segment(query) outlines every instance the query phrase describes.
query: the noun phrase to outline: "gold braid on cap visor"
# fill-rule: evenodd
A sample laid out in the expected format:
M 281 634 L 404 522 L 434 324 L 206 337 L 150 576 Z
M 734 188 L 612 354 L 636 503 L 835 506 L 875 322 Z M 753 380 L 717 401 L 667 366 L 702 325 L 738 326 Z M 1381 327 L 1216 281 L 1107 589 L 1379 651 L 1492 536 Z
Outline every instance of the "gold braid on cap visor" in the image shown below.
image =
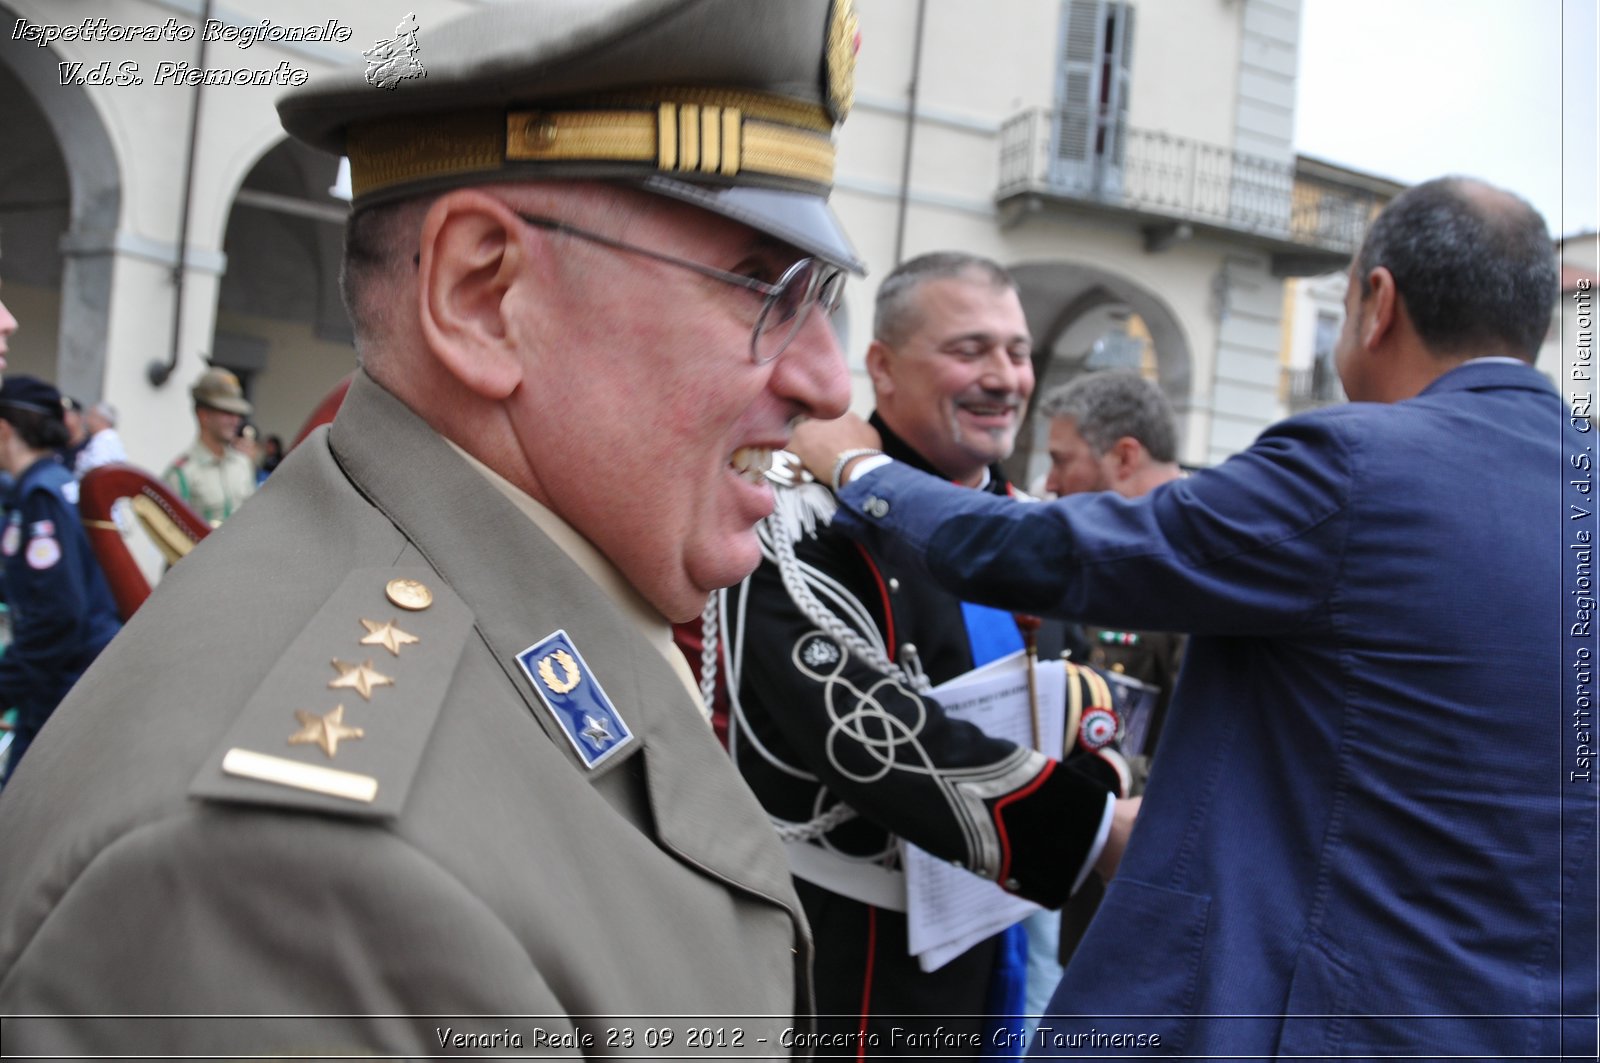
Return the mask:
M 832 184 L 835 150 L 831 139 L 832 123 L 823 107 L 769 94 L 713 89 L 682 89 L 641 96 L 613 95 L 548 109 L 475 111 L 406 117 L 352 126 L 346 144 L 356 200 L 397 186 L 455 175 L 521 170 L 525 164 L 638 164 L 639 173 L 718 175 L 727 178 L 751 173 L 810 184 L 825 192 Z

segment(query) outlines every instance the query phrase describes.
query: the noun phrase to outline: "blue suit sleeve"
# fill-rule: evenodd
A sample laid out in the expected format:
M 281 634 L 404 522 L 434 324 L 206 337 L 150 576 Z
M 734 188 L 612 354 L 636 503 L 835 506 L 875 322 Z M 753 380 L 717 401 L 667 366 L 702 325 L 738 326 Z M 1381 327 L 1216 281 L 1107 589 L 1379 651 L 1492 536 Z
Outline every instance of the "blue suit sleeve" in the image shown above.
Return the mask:
M 1311 416 L 1287 421 L 1266 432 L 1250 449 L 1220 465 L 1131 500 L 1106 493 L 1079 495 L 1049 503 L 1025 503 L 956 488 L 899 464 L 888 465 L 853 481 L 842 491 L 833 527 L 904 563 L 919 566 L 961 598 L 1014 610 L 1089 620 L 1099 623 L 1220 635 L 1282 634 L 1322 623 L 1342 562 L 1354 492 L 1349 451 L 1336 418 Z

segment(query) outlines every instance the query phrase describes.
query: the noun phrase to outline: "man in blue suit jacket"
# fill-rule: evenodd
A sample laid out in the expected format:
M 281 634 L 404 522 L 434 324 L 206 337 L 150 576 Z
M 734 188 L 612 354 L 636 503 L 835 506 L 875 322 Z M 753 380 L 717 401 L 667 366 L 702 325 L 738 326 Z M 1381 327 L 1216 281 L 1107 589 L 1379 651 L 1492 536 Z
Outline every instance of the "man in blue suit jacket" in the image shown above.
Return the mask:
M 1352 268 L 1336 362 L 1351 403 L 1283 421 L 1230 461 L 1130 501 L 1107 492 L 1029 506 L 958 490 L 875 455 L 846 462 L 837 528 L 928 570 L 963 599 L 1129 627 L 1180 629 L 1194 633 L 1158 754 L 1167 768 L 1153 778 L 1118 875 L 1056 993 L 1033 1051 L 1076 1056 L 1153 1052 L 1210 1056 L 1519 1056 L 1595 1050 L 1595 781 L 1592 775 L 1593 434 L 1578 408 L 1589 372 L 1574 368 L 1572 408 L 1531 365 L 1549 322 L 1557 275 L 1543 219 L 1518 197 L 1470 180 L 1446 178 L 1409 189 L 1375 221 Z M 833 425 L 800 446 L 813 469 L 832 470 L 834 454 L 864 440 Z

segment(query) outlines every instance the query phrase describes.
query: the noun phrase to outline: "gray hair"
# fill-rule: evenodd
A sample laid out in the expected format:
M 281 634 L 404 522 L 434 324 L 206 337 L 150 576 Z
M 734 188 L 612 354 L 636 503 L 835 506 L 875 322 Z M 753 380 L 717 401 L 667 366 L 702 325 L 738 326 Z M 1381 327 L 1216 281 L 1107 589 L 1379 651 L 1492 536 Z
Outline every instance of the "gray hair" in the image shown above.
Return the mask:
M 1435 355 L 1508 353 L 1532 362 L 1545 336 L 1558 294 L 1558 273 L 1553 247 L 1543 217 L 1521 197 L 1470 178 L 1450 176 L 1416 185 L 1395 198 L 1371 225 L 1356 261 L 1361 298 L 1369 295 L 1368 278 L 1375 267 L 1387 268 L 1419 337 Z
M 1104 371 L 1079 377 L 1043 395 L 1038 406 L 1039 415 L 1049 418 L 1072 418 L 1079 433 L 1097 455 L 1103 455 L 1120 438 L 1128 436 L 1142 444 L 1154 461 L 1176 462 L 1177 446 L 1174 414 L 1165 396 L 1157 386 L 1132 371 Z
M 118 411 L 110 402 L 100 401 L 93 405 L 92 410 L 95 414 L 106 421 L 108 425 L 115 427 L 118 419 Z
M 894 347 L 916 330 L 923 314 L 916 294 L 924 284 L 941 279 L 959 278 L 985 281 L 998 290 L 1015 290 L 1015 280 L 1005 268 L 987 257 L 962 252 L 945 251 L 925 254 L 903 262 L 883 280 L 877 292 L 874 323 L 874 339 Z

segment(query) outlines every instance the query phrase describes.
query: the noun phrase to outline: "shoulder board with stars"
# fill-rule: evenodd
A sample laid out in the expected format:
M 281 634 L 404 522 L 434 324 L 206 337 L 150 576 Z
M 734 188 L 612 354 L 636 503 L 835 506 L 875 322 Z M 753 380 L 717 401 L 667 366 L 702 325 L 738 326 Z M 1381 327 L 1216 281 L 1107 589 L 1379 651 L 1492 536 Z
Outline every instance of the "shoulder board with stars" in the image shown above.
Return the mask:
M 189 794 L 203 799 L 293 807 L 370 818 L 395 817 L 403 805 L 474 621 L 469 608 L 429 569 L 370 568 L 354 571 L 329 597 L 271 669 L 221 744 L 192 782 Z

